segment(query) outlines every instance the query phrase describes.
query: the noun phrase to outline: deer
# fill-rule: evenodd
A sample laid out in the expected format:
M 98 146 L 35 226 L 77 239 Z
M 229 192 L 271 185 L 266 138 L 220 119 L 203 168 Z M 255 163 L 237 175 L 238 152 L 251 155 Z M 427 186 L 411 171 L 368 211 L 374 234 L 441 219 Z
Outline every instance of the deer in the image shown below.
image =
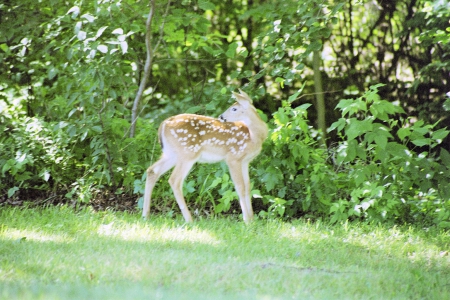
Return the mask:
M 159 141 L 162 149 L 162 154 L 158 161 L 149 167 L 147 171 L 142 217 L 146 220 L 149 216 L 152 191 L 157 181 L 163 174 L 173 168 L 168 181 L 186 223 L 193 222 L 192 217 L 185 200 L 182 189 L 185 180 L 195 163 L 215 163 L 224 161 L 227 165 L 238 196 L 244 222 L 248 224 L 253 218 L 253 210 L 251 200 L 251 190 L 249 174 L 249 163 L 261 152 L 263 143 L 268 135 L 268 126 L 260 117 L 250 98 L 246 93 L 239 89 L 239 93 L 232 92 L 232 96 L 237 101 L 217 118 L 193 114 L 181 114 L 170 117 L 162 122 L 158 130 Z

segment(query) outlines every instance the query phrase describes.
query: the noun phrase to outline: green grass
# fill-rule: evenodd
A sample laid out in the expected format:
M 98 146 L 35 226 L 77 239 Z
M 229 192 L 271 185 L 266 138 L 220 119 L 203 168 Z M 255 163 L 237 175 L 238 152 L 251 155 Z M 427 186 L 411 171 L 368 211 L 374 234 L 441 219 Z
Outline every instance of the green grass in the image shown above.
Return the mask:
M 0 208 L 0 299 L 7 299 L 394 299 L 450 299 L 450 234 L 444 231 L 354 224 L 331 225 L 298 221 L 292 223 L 258 220 L 249 225 L 229 218 L 200 220 L 191 225 L 184 225 L 181 219 L 154 217 L 149 221 L 140 220 L 140 215 L 115 212 L 93 212 L 87 209 L 76 213 L 65 206 L 42 209 Z

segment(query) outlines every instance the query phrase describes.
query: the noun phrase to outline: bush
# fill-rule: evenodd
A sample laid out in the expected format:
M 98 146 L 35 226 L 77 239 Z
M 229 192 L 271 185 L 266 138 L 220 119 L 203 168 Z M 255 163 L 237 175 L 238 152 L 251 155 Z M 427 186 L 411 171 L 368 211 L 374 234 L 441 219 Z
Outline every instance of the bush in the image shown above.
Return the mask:
M 450 153 L 438 145 L 447 137 L 449 130 L 437 128 L 437 124 L 426 124 L 422 121 L 405 118 L 403 108 L 379 98 L 377 89 L 382 85 L 375 85 L 359 98 L 341 100 L 337 106 L 341 113 L 341 118 L 330 126 L 329 131 L 335 131 L 341 140 L 327 150 L 322 140 L 322 136 L 309 125 L 307 119 L 308 103 L 294 108 L 286 100 L 269 121 L 270 132 L 261 154 L 251 165 L 252 194 L 255 199 L 259 199 L 257 211 L 262 218 L 294 218 L 298 217 L 325 218 L 334 223 L 349 220 L 401 223 L 420 222 L 425 225 L 435 225 L 450 229 Z M 0 187 L 10 198 L 23 191 L 41 190 L 64 194 L 66 198 L 89 203 L 97 193 L 108 191 L 115 193 L 142 194 L 144 189 L 145 171 L 149 164 L 157 160 L 160 152 L 154 125 L 150 121 L 139 120 L 135 138 L 127 138 L 129 123 L 111 99 L 97 114 L 86 115 L 82 118 L 69 118 L 64 121 L 47 121 L 39 117 L 29 117 L 19 110 L 8 110 L 8 105 L 2 104 L 0 148 Z M 187 178 L 184 188 L 190 207 L 199 214 L 213 214 L 226 212 L 237 205 L 233 183 L 224 164 L 197 166 Z M 171 213 L 176 204 L 166 180 L 162 180 L 153 197 L 159 210 Z M 11 107 L 21 106 L 17 103 Z
M 450 154 L 442 148 L 439 156 L 433 151 L 450 132 L 445 129 L 433 130 L 437 126 L 402 118 L 403 109 L 390 102 L 380 99 L 377 92 L 380 85 L 372 86 L 361 98 L 341 100 L 337 106 L 341 111 L 342 117 L 330 127 L 329 131 L 337 131 L 341 139 L 339 143 L 327 151 L 318 140 L 319 136 L 306 123 L 306 110 L 308 105 L 293 108 L 286 102 L 274 115 L 270 139 L 265 148 L 263 155 L 263 164 L 258 164 L 255 173 L 261 178 L 263 198 L 270 205 L 267 212 L 262 215 L 288 217 L 299 215 L 312 215 L 316 217 L 330 216 L 331 222 L 359 219 L 374 222 L 422 222 L 426 224 L 436 224 L 445 228 L 450 227 L 450 177 L 449 167 Z
M 8 119 L 2 124 L 0 129 L 4 133 L 0 139 L 0 153 L 1 177 L 2 179 L 1 188 L 8 190 L 8 197 L 12 196 L 21 189 L 36 189 L 40 190 L 47 189 L 51 190 L 73 178 L 71 171 L 73 167 L 73 155 L 70 150 L 70 140 L 64 132 L 58 130 L 58 124 L 48 123 L 38 118 L 24 117 L 16 120 Z
M 283 106 L 274 113 L 268 140 L 264 146 L 263 152 L 258 160 L 253 178 L 260 178 L 262 185 L 258 188 L 261 192 L 264 203 L 269 205 L 268 211 L 261 214 L 262 216 L 289 217 L 310 214 L 321 216 L 327 214 L 330 205 L 338 191 L 335 181 L 336 175 L 327 163 L 327 151 L 318 140 L 320 136 L 307 124 L 307 109 L 310 105 L 306 104 L 293 109 L 289 102 L 283 102 Z
M 155 146 L 157 142 L 156 130 L 150 122 L 138 122 L 138 133 L 135 138 L 127 138 L 126 134 L 129 124 L 125 119 L 113 114 L 106 117 L 88 117 L 81 119 L 73 118 L 66 121 L 50 122 L 38 117 L 28 117 L 24 114 L 16 113 L 5 108 L 1 118 L 0 131 L 4 134 L 0 135 L 0 190 L 6 191 L 8 199 L 22 192 L 32 197 L 35 190 L 63 195 L 67 198 L 87 202 L 91 200 L 94 194 L 103 189 L 108 189 L 116 193 L 130 193 L 135 189 L 136 177 L 143 174 L 153 155 L 159 155 L 159 150 Z
M 337 130 L 342 137 L 342 142 L 336 149 L 336 163 L 348 176 L 350 193 L 331 207 L 332 220 L 336 221 L 353 217 L 361 217 L 370 221 L 423 222 L 434 223 L 444 227 L 449 225 L 446 221 L 448 216 L 450 192 L 449 174 L 442 162 L 448 153 L 443 148 L 439 157 L 432 151 L 450 132 L 445 129 L 434 130 L 436 124 L 428 125 L 421 121 L 414 122 L 410 118 L 403 119 L 398 115 L 404 113 L 403 109 L 390 102 L 380 99 L 377 93 L 380 84 L 372 87 L 363 96 L 357 99 L 341 100 L 337 107 L 342 110 L 342 117 L 330 127 L 330 130 Z

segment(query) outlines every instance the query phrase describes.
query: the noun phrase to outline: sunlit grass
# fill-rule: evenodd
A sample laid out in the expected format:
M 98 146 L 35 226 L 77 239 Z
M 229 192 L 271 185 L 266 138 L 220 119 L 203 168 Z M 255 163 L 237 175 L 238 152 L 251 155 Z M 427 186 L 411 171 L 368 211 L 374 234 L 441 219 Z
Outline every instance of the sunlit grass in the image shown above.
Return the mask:
M 292 223 L 258 220 L 249 225 L 230 219 L 203 220 L 187 225 L 180 219 L 154 217 L 149 221 L 142 221 L 138 214 L 106 212 L 93 212 L 88 209 L 76 212 L 66 207 L 42 209 L 4 209 L 0 210 L 0 297 L 6 299 L 146 299 L 150 298 L 199 299 L 377 299 L 446 299 L 450 294 L 450 237 L 448 232 L 406 227 L 388 227 L 363 224 L 344 224 L 332 226 L 318 222 L 299 221 Z

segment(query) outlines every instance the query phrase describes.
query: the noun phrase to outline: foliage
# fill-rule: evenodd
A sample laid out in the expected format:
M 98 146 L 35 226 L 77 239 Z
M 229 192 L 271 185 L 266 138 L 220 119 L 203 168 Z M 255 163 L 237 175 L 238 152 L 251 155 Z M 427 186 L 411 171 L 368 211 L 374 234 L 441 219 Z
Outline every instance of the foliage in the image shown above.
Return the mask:
M 449 153 L 442 148 L 440 157 L 434 157 L 430 151 L 442 142 L 450 131 L 443 129 L 435 130 L 436 124 L 428 125 L 421 121 L 414 122 L 409 118 L 400 121 L 394 116 L 405 111 L 387 100 L 380 100 L 377 92 L 381 85 L 372 86 L 361 98 L 343 100 L 336 106 L 342 110 L 342 117 L 329 128 L 338 131 L 343 137 L 343 142 L 336 147 L 335 160 L 339 172 L 344 171 L 347 175 L 349 193 L 331 206 L 332 220 L 337 221 L 353 217 L 362 217 L 375 221 L 394 220 L 402 222 L 427 221 L 448 228 L 450 190 L 448 167 L 445 163 Z
M 381 100 L 377 92 L 381 85 L 371 87 L 362 97 L 340 101 L 337 107 L 343 116 L 331 126 L 329 131 L 336 130 L 341 137 L 341 141 L 328 151 L 310 134 L 314 132 L 306 123 L 306 106 L 292 109 L 287 102 L 274 115 L 274 127 L 271 134 L 271 143 L 266 146 L 264 165 L 258 165 L 256 172 L 263 183 L 261 189 L 267 202 L 271 203 L 269 211 L 281 216 L 292 216 L 297 214 L 329 215 L 332 222 L 359 219 L 375 222 L 420 222 L 424 224 L 436 224 L 445 228 L 449 227 L 450 208 L 449 153 L 443 148 L 437 157 L 431 153 L 432 149 L 439 145 L 448 134 L 448 130 L 435 128 L 437 124 L 429 125 L 421 121 L 414 122 L 410 118 L 402 119 L 403 109 L 388 101 Z
M 315 131 L 307 124 L 307 109 L 310 105 L 302 105 L 293 109 L 287 101 L 273 116 L 273 127 L 269 137 L 269 141 L 265 146 L 263 163 L 258 164 L 256 172 L 256 178 L 261 178 L 261 192 L 266 203 L 270 203 L 269 213 L 279 216 L 294 216 L 300 212 L 309 213 L 324 213 L 333 200 L 334 195 L 333 186 L 328 180 L 332 178 L 326 164 L 327 157 L 326 150 L 321 147 L 319 142 L 312 135 Z
M 105 185 L 114 187 L 118 193 L 132 190 L 136 176 L 142 174 L 145 166 L 140 163 L 142 159 L 150 159 L 149 149 L 154 148 L 156 132 L 152 124 L 139 122 L 138 126 L 140 132 L 135 139 L 124 138 L 124 134 L 129 126 L 128 122 L 120 118 L 111 117 L 108 122 L 99 122 L 86 118 L 72 122 L 66 121 L 46 121 L 41 117 L 28 117 L 20 110 L 4 107 L 1 119 L 0 130 L 5 133 L 0 137 L 0 159 L 2 183 L 0 188 L 7 189 L 7 197 L 12 197 L 21 191 L 48 190 L 59 193 L 65 192 L 68 199 L 77 197 L 80 201 L 87 202 L 91 199 L 93 191 L 100 189 Z M 21 107 L 23 98 L 17 97 L 15 108 Z
M 445 95 L 449 90 L 449 13 L 447 1 L 329 1 L 268 1 L 214 0 L 158 1 L 151 34 L 153 45 L 158 45 L 139 114 L 135 139 L 128 138 L 132 102 L 141 78 L 146 50 L 144 41 L 148 2 L 125 0 L 99 1 L 72 0 L 61 3 L 54 0 L 22 0 L 0 3 L 0 190 L 9 198 L 32 198 L 36 192 L 61 194 L 74 201 L 89 202 L 102 192 L 142 194 L 145 168 L 159 157 L 156 128 L 165 117 L 183 112 L 216 116 L 229 105 L 229 94 L 239 86 L 247 90 L 271 128 L 270 137 L 251 169 L 253 181 L 252 194 L 258 204 L 258 214 L 264 218 L 293 217 L 329 218 L 334 222 L 359 219 L 368 221 L 419 222 L 449 228 L 449 175 L 450 155 L 448 151 L 449 99 Z M 185 189 L 187 198 L 199 215 L 212 215 L 234 210 L 236 196 L 226 168 L 217 166 L 198 166 L 187 179 Z M 317 131 L 312 60 L 312 52 L 322 53 L 322 74 L 327 104 L 328 141 Z M 172 214 L 176 207 L 166 181 L 162 179 L 156 191 L 155 204 L 163 213 Z

